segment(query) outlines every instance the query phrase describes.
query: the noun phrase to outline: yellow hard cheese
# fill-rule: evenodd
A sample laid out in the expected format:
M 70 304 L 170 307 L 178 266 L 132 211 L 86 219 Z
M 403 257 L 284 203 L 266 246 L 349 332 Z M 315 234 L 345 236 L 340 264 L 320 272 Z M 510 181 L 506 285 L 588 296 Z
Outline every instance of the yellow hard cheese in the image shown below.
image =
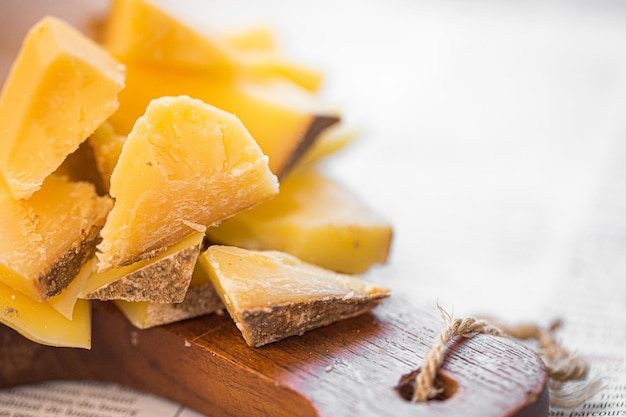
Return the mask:
M 201 32 L 177 17 L 148 0 L 113 0 L 105 26 L 103 44 L 108 50 L 124 62 L 199 70 L 212 78 L 221 77 L 227 78 L 240 74 L 265 77 L 279 75 L 291 79 L 311 91 L 319 90 L 323 77 L 321 71 L 298 63 L 280 54 L 276 50 L 240 49 L 221 36 L 210 33 L 206 29 Z
M 386 262 L 389 253 L 392 236 L 392 226 L 340 185 L 313 169 L 299 169 L 292 172 L 281 184 L 281 190 L 277 197 L 248 211 L 240 213 L 234 217 L 207 231 L 207 237 L 213 242 L 252 249 L 277 250 L 293 254 L 303 260 L 336 271 L 353 274 L 366 272 L 372 265 Z
M 89 349 L 91 345 L 91 311 L 87 300 L 78 300 L 73 309 L 72 320 L 67 318 L 56 310 L 46 301 L 38 302 L 16 291 L 5 285 L 0 284 L 0 322 L 7 326 L 12 328 L 31 340 L 41 344 L 62 347 L 72 347 Z M 4 360 L 10 361 L 11 357 Z
M 90 274 L 82 288 L 80 294 L 82 298 L 105 300 L 145 301 L 163 303 L 178 303 L 183 301 L 191 280 L 197 258 L 201 250 L 204 237 L 204 227 L 199 231 L 194 231 L 185 239 L 161 252 L 154 257 L 140 260 L 129 265 L 112 269 L 102 272 L 94 271 Z
M 188 319 L 219 311 L 221 312 L 224 306 L 208 276 L 202 264 L 198 262 L 194 269 L 191 282 L 183 301 L 179 303 L 163 303 L 143 301 L 134 302 L 119 300 L 113 302 L 135 327 L 143 329 Z
M 0 167 L 11 192 L 14 198 L 27 198 L 40 187 L 44 179 L 58 168 L 66 157 L 71 153 L 105 120 L 118 108 L 117 93 L 124 87 L 124 66 L 111 57 L 104 49 L 61 20 L 46 16 L 29 31 L 3 88 L 0 98 Z
M 52 175 L 47 178 L 42 187 L 28 200 L 14 200 L 6 188 L 0 184 L 0 282 L 23 293 L 36 300 L 42 301 L 61 292 L 78 273 L 83 264 L 94 254 L 99 232 L 112 205 L 111 198 L 97 196 L 91 184 L 70 182 L 64 177 Z
M 309 330 L 369 311 L 389 295 L 388 289 L 368 283 L 356 276 L 336 273 L 301 261 L 291 255 L 274 251 L 252 251 L 236 247 L 213 245 L 199 257 L 217 291 L 248 345 L 259 346 L 291 336 L 300 335 Z
M 320 133 L 317 140 L 312 145 L 304 154 L 301 159 L 297 162 L 297 166 L 304 166 L 313 164 L 333 154 L 337 153 L 355 141 L 360 132 L 358 128 L 343 123 L 339 123 L 329 127 Z
M 127 134 L 151 100 L 163 96 L 189 95 L 236 115 L 244 124 L 269 159 L 270 169 L 278 176 L 284 175 L 327 127 L 337 122 L 339 118 L 336 110 L 321 102 L 319 98 L 287 80 L 278 78 L 261 80 L 252 80 L 244 78 L 236 78 L 227 80 L 211 78 L 202 73 L 134 64 L 127 64 L 127 88 L 120 93 L 120 108 L 109 120 L 118 134 Z
M 271 27 L 263 25 L 257 25 L 228 31 L 220 34 L 220 37 L 226 41 L 230 46 L 240 51 L 275 51 L 278 49 L 277 42 L 274 31 Z
M 61 293 L 51 297 L 46 301 L 58 312 L 70 320 L 73 318 L 73 313 L 80 294 L 82 289 L 95 268 L 95 257 L 93 257 L 84 264 L 77 275 Z
M 127 138 L 111 178 L 110 195 L 115 198 L 115 204 L 101 232 L 102 240 L 97 253 L 100 271 L 130 264 L 144 258 L 150 257 L 183 239 L 195 230 L 213 225 L 276 195 L 278 191 L 278 181 L 269 169 L 267 157 L 237 117 L 198 100 L 184 96 L 164 97 L 152 101 Z
M 112 0 L 106 21 L 103 36 L 103 46 L 116 56 L 126 62 L 141 62 L 154 63 L 165 62 L 169 66 L 177 66 L 201 68 L 228 69 L 232 70 L 233 63 L 228 44 L 224 41 L 218 38 L 206 36 L 178 19 L 149 0 Z

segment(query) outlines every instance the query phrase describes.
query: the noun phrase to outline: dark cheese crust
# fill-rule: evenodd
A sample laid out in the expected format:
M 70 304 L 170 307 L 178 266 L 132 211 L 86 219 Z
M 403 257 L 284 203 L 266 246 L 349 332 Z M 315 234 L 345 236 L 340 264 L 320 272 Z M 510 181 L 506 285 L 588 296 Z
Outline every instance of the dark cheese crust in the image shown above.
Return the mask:
M 292 154 L 280 171 L 276 175 L 281 179 L 285 177 L 289 172 L 293 168 L 306 152 L 315 142 L 324 129 L 340 121 L 340 118 L 335 116 L 314 116 L 306 131 L 302 136 L 300 141 Z
M 146 266 L 137 270 L 86 295 L 86 298 L 104 300 L 147 301 L 165 303 L 178 303 L 182 302 L 189 286 L 196 261 L 200 251 L 200 243 L 175 253 L 157 262 Z M 172 282 L 172 276 L 179 276 L 182 278 Z
M 151 303 L 149 307 L 143 328 L 147 328 L 170 323 L 203 315 L 208 314 L 222 310 L 224 306 L 214 287 L 211 283 L 188 288 L 184 301 L 180 303 Z
M 39 274 L 37 278 L 41 291 L 41 297 L 44 299 L 57 295 L 64 289 L 65 289 L 78 273 L 83 265 L 95 255 L 96 247 L 100 240 L 99 233 L 105 220 L 103 218 L 101 224 L 91 226 L 88 230 L 82 230 L 80 240 L 72 244 L 69 249 L 65 251 L 62 257 L 58 259 L 45 271 Z
M 290 336 L 301 335 L 310 330 L 331 324 L 337 321 L 353 317 L 368 312 L 382 302 L 387 295 L 386 292 L 376 296 L 358 295 L 348 298 L 332 297 L 299 303 L 288 303 L 267 307 L 258 307 L 242 311 L 235 314 L 237 325 L 248 345 L 257 347 L 283 339 Z

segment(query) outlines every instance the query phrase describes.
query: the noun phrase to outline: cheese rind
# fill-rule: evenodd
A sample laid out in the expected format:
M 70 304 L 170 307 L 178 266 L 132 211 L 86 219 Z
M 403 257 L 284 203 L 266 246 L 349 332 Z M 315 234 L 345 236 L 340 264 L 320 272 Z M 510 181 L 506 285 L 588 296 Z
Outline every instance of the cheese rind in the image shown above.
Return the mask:
M 274 251 L 251 251 L 237 247 L 212 245 L 199 258 L 209 272 L 209 276 L 229 313 L 236 323 L 248 345 L 257 347 L 294 335 L 300 335 L 309 330 L 369 311 L 390 294 L 388 289 L 368 283 L 356 276 L 336 273 L 301 261 L 291 255 Z
M 0 167 L 13 197 L 25 199 L 42 186 L 44 179 L 58 168 L 66 157 L 70 154 L 105 120 L 118 108 L 117 94 L 124 86 L 125 68 L 98 45 L 61 20 L 53 17 L 45 17 L 29 31 L 0 95 L 0 126 L 2 137 L 0 144 Z
M 36 300 L 42 301 L 61 292 L 78 273 L 83 264 L 93 256 L 99 236 L 99 232 L 113 203 L 109 197 L 101 197 L 97 195 L 92 185 L 84 182 L 72 182 L 61 176 L 52 175 L 47 178 L 42 187 L 28 200 L 14 200 L 5 186 L 0 185 L 0 282 L 23 293 Z
M 269 170 L 267 157 L 237 117 L 201 101 L 184 96 L 174 97 L 162 97 L 152 101 L 127 138 L 111 178 L 110 194 L 117 200 L 101 232 L 102 240 L 97 253 L 100 271 L 129 264 L 154 255 L 181 240 L 195 229 L 213 225 L 278 194 L 278 180 Z
M 87 280 L 81 291 L 81 298 L 104 300 L 123 300 L 133 302 L 144 301 L 162 303 L 178 303 L 182 302 L 190 284 L 197 258 L 201 250 L 205 231 L 200 232 L 194 232 L 189 236 L 153 258 L 145 259 L 124 267 L 116 268 L 103 272 L 94 271 Z
M 393 232 L 390 224 L 338 183 L 323 175 L 313 168 L 294 170 L 282 183 L 279 195 L 273 199 L 223 222 L 218 226 L 207 230 L 207 236 L 211 242 L 251 249 L 277 250 L 289 253 L 303 260 L 335 271 L 352 274 L 364 273 L 374 265 L 385 263 L 389 255 Z
M 136 328 L 144 329 L 188 319 L 216 312 L 221 312 L 224 306 L 201 263 L 197 262 L 195 266 L 191 282 L 183 301 L 179 303 L 163 303 L 143 301 L 133 302 L 118 300 L 113 302 Z

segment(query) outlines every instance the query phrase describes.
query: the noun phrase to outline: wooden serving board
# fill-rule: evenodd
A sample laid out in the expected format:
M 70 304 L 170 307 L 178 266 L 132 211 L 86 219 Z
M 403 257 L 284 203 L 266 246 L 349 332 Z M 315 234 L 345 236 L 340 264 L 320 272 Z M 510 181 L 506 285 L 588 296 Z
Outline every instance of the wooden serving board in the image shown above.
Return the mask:
M 116 382 L 171 399 L 212 417 L 227 416 L 411 416 L 524 417 L 548 415 L 548 395 L 545 368 L 540 358 L 528 348 L 510 339 L 481 335 L 457 341 L 448 351 L 448 358 L 440 374 L 449 398 L 416 404 L 402 398 L 402 377 L 418 369 L 434 339 L 444 326 L 442 319 L 414 309 L 397 296 L 392 296 L 371 313 L 259 348 L 248 347 L 229 316 L 215 314 L 174 324 L 143 330 L 136 329 L 109 303 L 95 302 L 93 310 L 93 346 L 91 350 L 47 347 L 29 341 L 9 328 L 0 325 L 0 386 L 5 387 L 47 380 L 75 378 Z

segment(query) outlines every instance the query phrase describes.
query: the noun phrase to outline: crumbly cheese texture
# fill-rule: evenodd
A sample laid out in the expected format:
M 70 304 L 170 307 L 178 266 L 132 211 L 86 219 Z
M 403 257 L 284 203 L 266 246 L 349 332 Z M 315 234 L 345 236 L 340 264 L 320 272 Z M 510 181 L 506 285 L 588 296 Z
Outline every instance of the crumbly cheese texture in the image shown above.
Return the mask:
M 0 185 L 0 282 L 23 293 L 35 300 L 42 301 L 61 292 L 78 273 L 83 264 L 94 254 L 98 234 L 113 203 L 109 197 L 101 197 L 97 195 L 93 186 L 83 182 L 72 182 L 61 176 L 52 175 L 47 178 L 42 187 L 28 200 L 14 200 L 5 186 Z
M 201 263 L 197 262 L 193 271 L 192 279 L 183 301 L 178 303 L 169 303 L 142 301 L 131 302 L 120 300 L 114 300 L 116 306 L 135 327 L 143 329 L 184 320 L 220 311 L 224 308 L 223 304 L 208 276 L 207 272 Z
M 52 17 L 45 17 L 29 30 L 0 95 L 0 167 L 13 198 L 26 199 L 39 189 L 45 178 L 59 167 L 65 158 L 71 153 L 105 120 L 118 108 L 117 94 L 124 87 L 125 67 L 114 59 L 109 53 L 62 20 Z
M 151 102 L 143 116 L 139 118 L 125 141 L 117 164 L 112 174 L 110 193 L 115 199 L 115 204 L 101 232 L 102 239 L 98 254 L 100 271 L 129 264 L 143 258 L 149 257 L 186 237 L 194 228 L 211 226 L 278 194 L 278 181 L 268 168 L 268 158 L 236 116 L 188 96 L 162 97 Z
M 82 298 L 105 300 L 123 300 L 133 302 L 181 303 L 184 298 L 191 281 L 197 258 L 201 250 L 205 229 L 201 227 L 201 231 L 194 231 L 191 235 L 152 258 L 144 259 L 123 267 L 110 269 L 104 272 L 93 271 L 86 280 L 79 295 Z
M 374 265 L 385 263 L 389 254 L 393 231 L 389 223 L 338 183 L 314 169 L 303 167 L 294 171 L 282 182 L 280 194 L 275 198 L 248 211 L 243 212 L 207 231 L 208 238 L 214 242 L 252 249 L 277 250 L 289 253 L 303 260 L 335 271 L 352 274 L 364 273 Z

